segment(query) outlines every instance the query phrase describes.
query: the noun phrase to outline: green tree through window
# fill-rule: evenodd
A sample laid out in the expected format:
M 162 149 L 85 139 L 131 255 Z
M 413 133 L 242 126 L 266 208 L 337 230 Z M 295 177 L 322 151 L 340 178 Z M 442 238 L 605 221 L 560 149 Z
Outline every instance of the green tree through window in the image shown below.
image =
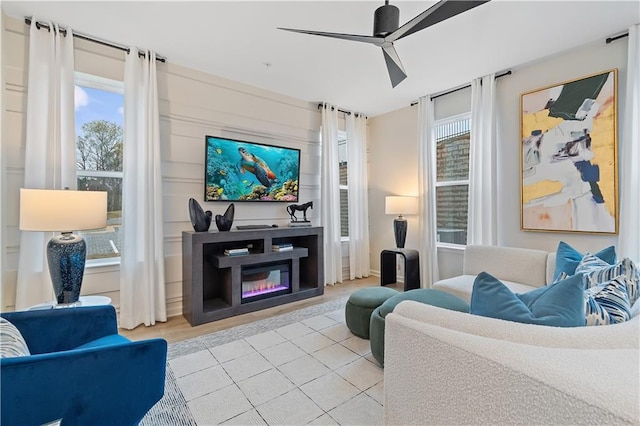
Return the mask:
M 82 124 L 82 135 L 77 138 L 77 171 L 122 172 L 123 148 L 123 128 L 116 123 L 100 120 L 96 120 Z M 122 177 L 96 176 L 84 176 L 78 173 L 78 190 L 108 191 L 108 210 L 112 217 L 122 210 Z

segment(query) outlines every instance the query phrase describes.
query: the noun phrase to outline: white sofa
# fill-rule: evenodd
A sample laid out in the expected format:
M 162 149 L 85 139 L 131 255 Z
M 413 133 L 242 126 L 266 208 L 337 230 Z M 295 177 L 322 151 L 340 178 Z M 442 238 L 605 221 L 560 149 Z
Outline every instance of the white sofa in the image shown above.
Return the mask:
M 534 424 L 640 424 L 639 348 L 640 332 L 640 316 L 624 323 L 604 326 L 562 328 L 516 323 L 447 310 L 411 301 L 403 301 L 386 317 L 384 387 L 384 422 L 390 425 Z
M 441 280 L 433 284 L 433 288 L 448 292 L 470 302 L 474 280 L 479 273 L 485 271 L 499 279 L 511 290 L 515 293 L 524 293 L 539 287 L 552 283 L 555 269 L 555 253 L 540 250 L 517 248 L 471 245 L 465 248 L 463 267 L 463 275 Z

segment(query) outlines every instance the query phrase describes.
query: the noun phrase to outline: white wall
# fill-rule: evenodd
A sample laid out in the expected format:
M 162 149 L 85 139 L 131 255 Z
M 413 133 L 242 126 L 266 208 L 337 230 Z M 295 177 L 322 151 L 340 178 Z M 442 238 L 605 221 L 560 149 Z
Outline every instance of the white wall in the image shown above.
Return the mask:
M 532 63 L 511 67 L 512 75 L 503 77 L 497 80 L 498 212 L 498 245 L 512 246 L 554 251 L 561 239 L 582 251 L 596 251 L 605 246 L 617 244 L 617 236 L 569 233 L 525 232 L 520 230 L 520 180 L 519 175 L 520 147 L 520 94 L 545 86 L 618 67 L 618 118 L 624 117 L 626 71 L 627 37 L 607 45 L 602 41 Z M 370 219 L 371 223 L 370 234 L 372 243 L 371 258 L 372 270 L 379 270 L 379 253 L 382 248 L 393 245 L 392 219 L 384 215 L 384 196 L 396 193 L 417 191 L 417 107 L 408 107 L 370 119 Z M 470 110 L 471 89 L 465 89 L 436 99 L 434 104 L 436 119 L 443 118 Z M 439 248 L 440 278 L 447 278 L 461 273 L 463 251 Z M 417 222 L 410 221 L 406 247 L 418 248 Z
M 188 212 L 188 199 L 194 197 L 204 208 L 216 214 L 223 213 L 229 203 L 223 202 L 204 202 L 204 135 L 228 137 L 301 149 L 300 197 L 302 202 L 313 201 L 315 209 L 307 211 L 309 219 L 318 224 L 320 215 L 320 146 L 318 141 L 320 114 L 315 103 L 309 103 L 172 64 L 169 57 L 166 64 L 157 63 L 160 104 L 163 176 L 166 285 L 168 315 L 181 314 L 182 289 L 181 231 L 192 230 Z M 1 92 L 4 100 L 2 149 L 6 175 L 6 190 L 2 194 L 2 207 L 6 214 L 2 218 L 2 234 L 7 242 L 2 251 L 7 253 L 7 263 L 2 282 L 2 310 L 11 310 L 15 301 L 15 288 L 19 249 L 18 211 L 19 190 L 24 180 L 24 154 L 28 53 L 28 25 L 2 14 L 6 25 L 2 37 L 2 62 L 6 83 Z M 122 81 L 124 68 L 124 52 L 75 39 L 76 71 Z M 234 224 L 253 223 L 286 225 L 290 221 L 283 202 L 259 204 L 236 203 Z M 87 268 L 81 294 L 101 294 L 111 297 L 115 305 L 119 305 L 119 273 L 116 267 Z
M 2 250 L 0 254 L 0 289 L 3 288 L 5 266 L 6 264 L 5 235 L 6 234 L 4 226 L 0 226 L 0 247 Z M 4 144 L 0 144 L 0 201 L 5 193 L 5 181 L 6 183 L 5 172 L 6 168 L 5 165 Z M 0 55 L 0 88 L 4 89 L 5 85 L 3 61 L 2 55 Z M 4 31 L 4 14 L 0 18 L 0 48 L 4 51 L 3 37 Z M 0 224 L 4 224 L 3 219 L 5 216 L 6 203 L 0 203 Z M 4 140 L 3 125 L 3 116 L 0 116 L 0 140 Z M 0 96 L 0 111 L 4 111 L 4 96 Z M 2 294 L 0 290 L 0 308 L 4 306 Z
M 380 252 L 384 249 L 395 248 L 395 242 L 393 228 L 394 215 L 385 215 L 385 197 L 389 195 L 399 195 L 418 196 L 418 189 L 417 126 L 417 107 L 408 106 L 402 109 L 368 119 L 369 131 L 368 137 L 369 147 L 369 209 L 370 231 L 370 257 L 371 271 L 373 275 L 380 275 Z M 417 248 L 419 240 L 417 216 L 406 216 L 408 228 L 405 248 Z
M 618 238 L 614 235 L 596 235 L 572 233 L 548 233 L 520 231 L 520 182 L 519 177 L 520 141 L 520 94 L 543 87 L 618 67 L 618 124 L 625 113 L 626 75 L 627 48 L 628 38 L 624 38 L 607 45 L 604 41 L 567 52 L 533 64 L 512 68 L 513 74 L 499 79 L 497 84 L 498 114 L 500 121 L 498 125 L 498 172 L 497 176 L 499 184 L 498 211 L 498 241 L 500 245 L 526 247 L 550 251 L 554 251 L 560 239 L 583 251 L 596 251 L 605 246 L 616 244 Z

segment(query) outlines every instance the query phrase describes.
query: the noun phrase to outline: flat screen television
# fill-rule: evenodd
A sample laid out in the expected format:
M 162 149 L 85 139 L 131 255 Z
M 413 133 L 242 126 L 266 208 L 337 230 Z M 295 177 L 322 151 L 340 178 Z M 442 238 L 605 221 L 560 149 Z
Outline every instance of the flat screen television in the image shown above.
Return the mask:
M 300 150 L 296 149 L 210 136 L 205 136 L 205 190 L 204 201 L 217 201 L 292 202 L 297 202 L 299 197 Z

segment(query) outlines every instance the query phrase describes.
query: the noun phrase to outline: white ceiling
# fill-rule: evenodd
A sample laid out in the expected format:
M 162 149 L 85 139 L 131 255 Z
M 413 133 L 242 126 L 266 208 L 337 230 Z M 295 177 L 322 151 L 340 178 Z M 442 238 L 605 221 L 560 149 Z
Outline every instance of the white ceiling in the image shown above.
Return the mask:
M 171 2 L 25 1 L 2 1 L 2 8 L 7 15 L 20 19 L 31 16 L 60 23 L 82 33 L 113 42 L 155 50 L 171 62 L 311 102 L 328 101 L 343 109 L 361 112 L 373 116 L 407 106 L 421 96 L 462 85 L 481 75 L 497 72 L 578 46 L 595 42 L 603 43 L 606 37 L 621 33 L 640 20 L 640 1 L 555 1 L 495 0 L 397 41 L 395 46 L 409 77 L 392 90 L 380 47 L 342 40 L 285 32 L 275 27 L 287 27 L 334 32 L 371 35 L 374 10 L 384 3 L 380 1 L 226 1 Z M 435 1 L 391 1 L 399 7 L 401 25 L 432 5 Z

